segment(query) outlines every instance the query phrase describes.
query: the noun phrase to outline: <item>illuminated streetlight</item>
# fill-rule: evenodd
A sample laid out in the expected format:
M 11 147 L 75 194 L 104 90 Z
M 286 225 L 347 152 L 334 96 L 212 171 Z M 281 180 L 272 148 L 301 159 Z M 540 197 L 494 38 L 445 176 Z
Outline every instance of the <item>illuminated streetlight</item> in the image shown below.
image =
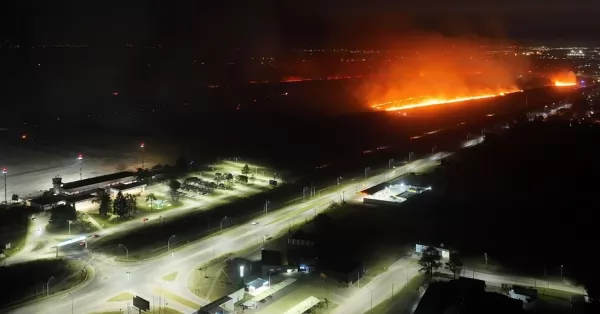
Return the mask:
M 175 237 L 175 235 L 173 235 L 168 239 L 167 248 L 168 253 L 170 249 L 170 242 L 173 237 Z
M 5 204 L 9 204 L 7 202 L 7 168 L 3 168 L 2 171 L 2 172 L 4 176 L 4 192 Z
M 239 271 L 240 273 L 240 277 L 243 278 L 244 276 L 244 265 L 240 265 Z
M 142 156 L 141 168 L 144 169 L 144 152 L 145 144 L 143 141 L 140 145 Z
M 82 154 L 78 154 L 78 158 L 80 166 L 80 180 L 82 180 L 82 166 L 83 156 Z
M 125 249 L 126 251 L 126 258 L 128 261 L 128 250 L 123 244 L 119 244 L 119 247 L 121 247 Z
M 50 294 L 49 285 L 50 281 L 55 277 L 53 276 L 51 276 L 47 282 L 46 284 L 46 288 L 47 296 L 51 295 Z

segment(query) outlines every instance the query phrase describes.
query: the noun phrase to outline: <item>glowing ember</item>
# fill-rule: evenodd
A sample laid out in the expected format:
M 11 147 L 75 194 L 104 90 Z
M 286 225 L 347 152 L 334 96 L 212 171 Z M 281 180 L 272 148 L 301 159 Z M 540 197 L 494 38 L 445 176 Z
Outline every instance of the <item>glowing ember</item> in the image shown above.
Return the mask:
M 387 111 L 393 111 L 410 109 L 429 106 L 448 104 L 472 100 L 476 100 L 496 97 L 503 96 L 510 93 L 518 92 L 521 90 L 507 90 L 507 91 L 494 94 L 486 94 L 482 95 L 448 98 L 422 97 L 413 97 L 401 100 L 388 102 L 377 104 L 372 106 L 372 108 L 379 109 Z

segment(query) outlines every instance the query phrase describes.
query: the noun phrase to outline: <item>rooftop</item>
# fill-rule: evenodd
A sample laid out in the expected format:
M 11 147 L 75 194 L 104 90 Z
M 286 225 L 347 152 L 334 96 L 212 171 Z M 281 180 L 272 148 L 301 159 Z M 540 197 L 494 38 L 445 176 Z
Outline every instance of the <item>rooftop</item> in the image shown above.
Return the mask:
M 65 183 L 61 187 L 66 190 L 74 189 L 77 188 L 96 184 L 108 181 L 112 181 L 132 176 L 134 175 L 134 172 L 124 171 L 123 172 L 119 172 L 91 178 Z
M 119 184 L 111 186 L 110 188 L 115 190 L 122 191 L 139 187 L 148 185 L 144 182 L 133 182 L 135 183 L 123 184 Z
M 228 296 L 224 296 L 220 298 L 200 308 L 201 309 L 197 312 L 200 314 L 211 313 L 209 314 L 216 313 L 220 313 L 222 310 L 220 306 L 232 300 L 232 298 Z

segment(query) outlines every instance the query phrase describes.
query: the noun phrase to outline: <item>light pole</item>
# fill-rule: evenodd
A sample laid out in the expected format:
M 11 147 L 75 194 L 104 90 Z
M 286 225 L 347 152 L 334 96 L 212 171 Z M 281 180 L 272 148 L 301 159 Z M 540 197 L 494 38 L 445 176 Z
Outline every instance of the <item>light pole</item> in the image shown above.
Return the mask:
M 268 214 L 268 206 L 270 202 L 267 200 L 266 199 L 265 206 L 265 215 Z
M 78 154 L 78 158 L 80 167 L 80 180 L 82 180 L 82 166 L 83 156 L 82 154 Z
M 167 247 L 169 253 L 170 250 L 170 242 L 173 237 L 175 237 L 174 233 L 168 240 Z
M 225 216 L 221 219 L 220 224 L 220 230 L 224 229 L 223 228 L 223 221 L 229 217 Z
M 125 249 L 126 251 L 126 258 L 128 261 L 128 250 L 123 244 L 119 244 L 119 247 L 121 247 Z
M 68 221 L 68 225 L 69 235 L 71 235 L 71 227 L 70 227 L 73 222 L 72 220 L 66 220 Z
M 437 147 L 435 144 L 432 148 L 432 154 L 434 154 Z
M 143 171 L 144 167 L 144 150 L 145 144 L 143 141 L 140 145 L 141 151 L 141 168 Z
M 2 172 L 4 176 L 4 192 L 5 204 L 9 204 L 7 202 L 7 168 L 3 168 L 2 171 Z
M 560 267 L 561 267 L 560 269 L 561 271 L 560 270 L 561 278 L 562 280 L 563 276 L 563 269 L 564 265 L 561 264 Z
M 392 165 L 391 165 L 394 160 L 395 159 L 389 159 L 388 164 L 390 170 L 392 167 Z
M 367 177 L 367 171 L 370 170 L 370 167 L 365 167 L 364 173 L 365 177 L 366 180 Z
M 50 281 L 55 277 L 53 276 L 51 276 L 48 280 L 46 284 L 46 288 L 47 296 L 51 295 L 50 294 L 49 285 Z
M 74 313 L 74 303 L 73 296 L 71 292 L 68 293 L 71 299 L 72 303 L 72 314 Z
M 415 152 L 409 152 L 408 156 L 408 160 L 409 164 L 411 161 L 411 157 L 413 157 L 414 153 Z
M 338 177 L 337 178 L 337 185 L 339 188 L 340 183 L 340 179 L 344 179 L 340 176 Z

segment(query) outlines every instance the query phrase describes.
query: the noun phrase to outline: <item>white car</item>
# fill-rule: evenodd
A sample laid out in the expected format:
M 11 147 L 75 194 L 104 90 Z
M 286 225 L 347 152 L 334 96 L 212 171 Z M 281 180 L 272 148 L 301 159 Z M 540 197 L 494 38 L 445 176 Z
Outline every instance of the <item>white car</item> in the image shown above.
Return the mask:
M 254 221 L 253 220 L 252 225 L 256 225 L 260 223 L 258 221 Z

